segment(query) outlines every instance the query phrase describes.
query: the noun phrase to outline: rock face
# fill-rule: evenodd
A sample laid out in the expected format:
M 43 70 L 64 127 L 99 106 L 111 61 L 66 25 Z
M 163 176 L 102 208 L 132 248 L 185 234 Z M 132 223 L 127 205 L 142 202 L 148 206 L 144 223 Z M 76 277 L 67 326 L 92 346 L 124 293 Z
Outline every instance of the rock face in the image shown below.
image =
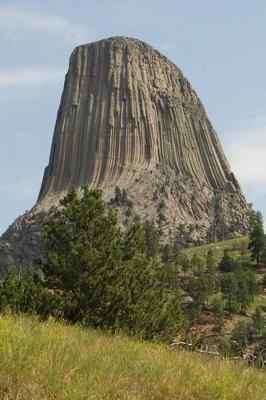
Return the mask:
M 107 201 L 114 196 L 115 186 L 125 190 L 131 205 L 129 210 L 127 202 L 111 202 L 119 208 L 120 223 L 125 226 L 135 213 L 157 224 L 163 239 L 174 240 L 178 237 L 180 224 L 185 224 L 193 239 L 205 239 L 207 233 L 215 238 L 218 234 L 241 234 L 247 230 L 247 205 L 238 183 L 231 171 L 216 134 L 197 95 L 179 68 L 150 46 L 138 40 L 121 37 L 117 37 L 77 47 L 72 53 L 56 122 L 49 163 L 45 171 L 37 204 L 26 218 L 34 221 L 23 223 L 25 216 L 21 217 L 9 229 L 0 241 L 0 267 L 5 264 L 6 258 L 25 265 L 25 256 L 15 257 L 16 251 L 23 241 L 34 256 L 38 250 L 32 248 L 32 238 L 40 237 L 40 213 L 47 213 L 71 187 L 79 188 L 86 185 L 101 188 Z M 31 263 L 32 257 L 27 252 L 27 262 Z M 25 231 L 33 229 L 30 235 Z

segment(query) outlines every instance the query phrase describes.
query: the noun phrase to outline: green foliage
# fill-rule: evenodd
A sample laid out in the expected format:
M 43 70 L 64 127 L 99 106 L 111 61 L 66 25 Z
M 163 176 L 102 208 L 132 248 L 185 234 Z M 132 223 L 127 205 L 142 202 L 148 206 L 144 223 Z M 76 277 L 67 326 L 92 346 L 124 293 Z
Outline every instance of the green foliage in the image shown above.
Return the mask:
M 212 303 L 211 305 L 213 309 L 214 317 L 214 331 L 218 332 L 222 332 L 222 331 L 224 327 L 224 319 L 225 315 L 224 308 L 224 304 L 222 299 L 220 296 L 216 296 L 212 299 Z
M 238 267 L 235 273 L 235 276 L 237 284 L 237 301 L 239 302 L 240 306 L 240 311 L 242 312 L 246 311 L 248 307 L 251 303 L 253 301 L 254 297 L 258 292 L 258 285 L 257 285 L 255 273 L 251 270 L 247 268 L 243 267 Z
M 206 301 L 208 297 L 208 291 L 207 286 L 208 286 L 207 282 L 206 275 L 202 275 L 198 277 L 193 276 L 189 281 L 189 283 L 187 289 L 188 293 L 192 296 L 193 300 L 192 306 L 190 310 L 189 311 L 189 316 L 192 323 L 200 323 L 203 321 L 202 310 L 203 306 Z
M 148 257 L 153 257 L 158 253 L 159 249 L 159 241 L 158 232 L 155 226 L 152 222 L 148 221 L 147 220 L 144 224 L 145 239 Z
M 226 249 L 225 248 L 223 257 L 219 265 L 219 269 L 220 271 L 225 273 L 232 272 L 235 270 L 236 264 L 235 266 L 235 261 L 231 255 L 230 254 L 228 249 Z
M 266 353 L 265 349 L 266 343 L 266 321 L 260 309 L 258 307 L 255 312 L 252 316 L 248 321 L 239 321 L 235 326 L 232 332 L 231 342 L 233 351 L 235 355 L 243 355 L 245 352 L 248 356 L 248 362 L 259 367 L 265 367 Z
M 58 315 L 60 308 L 59 299 L 56 295 L 52 295 L 44 286 L 43 282 L 37 274 L 27 273 L 24 275 L 19 275 L 15 269 L 7 272 L 1 281 L 0 294 L 0 310 L 3 311 L 9 310 L 16 313 L 35 313 L 40 314 L 43 316 L 48 316 L 49 314 Z
M 239 244 L 239 251 L 240 249 L 239 256 L 239 260 L 241 265 L 247 267 L 250 265 L 250 256 L 248 248 L 248 243 L 249 245 L 248 239 L 242 239 Z
M 209 299 L 216 291 L 217 289 L 217 264 L 216 259 L 210 249 L 207 254 L 206 261 L 206 273 L 205 280 L 207 303 Z
M 190 318 L 192 322 L 202 322 L 202 310 L 205 303 L 208 304 L 211 297 L 217 290 L 218 283 L 217 282 L 217 264 L 216 260 L 211 251 L 209 251 L 206 257 L 206 267 L 203 271 L 203 261 L 196 256 L 192 257 L 190 262 L 194 271 L 194 275 L 189 278 L 188 284 L 186 288 L 187 292 L 192 296 L 193 302 L 190 310 Z
M 204 270 L 205 265 L 204 260 L 203 258 L 198 255 L 194 253 L 191 259 L 191 265 L 192 269 L 198 273 L 202 273 Z
M 62 300 L 68 305 L 64 309 L 64 317 L 74 322 L 81 321 L 87 325 L 115 330 L 120 329 L 149 339 L 153 338 L 170 339 L 182 326 L 184 321 L 179 308 L 179 298 L 175 281 L 169 282 L 169 276 L 161 263 L 152 257 L 147 257 L 147 242 L 144 228 L 138 219 L 124 234 L 117 226 L 115 213 L 111 210 L 106 210 L 99 190 L 89 190 L 85 188 L 81 199 L 73 190 L 61 203 L 62 207 L 61 216 L 49 218 L 45 226 L 45 240 L 48 252 L 48 262 L 42 267 L 48 287 L 62 293 Z
M 246 310 L 253 300 L 255 295 L 258 293 L 258 285 L 256 281 L 256 277 L 254 272 L 248 268 L 240 265 L 236 261 L 234 264 L 235 271 L 221 274 L 221 287 L 224 298 L 226 302 L 226 306 L 229 312 L 234 313 L 239 311 L 243 312 Z
M 226 302 L 226 306 L 229 312 L 233 313 L 238 311 L 239 307 L 238 299 L 237 295 L 238 291 L 237 282 L 235 278 L 235 275 L 231 272 L 228 273 L 223 275 L 221 281 L 221 287 L 224 298 Z
M 84 188 L 84 196 L 79 200 L 76 192 L 72 191 L 65 197 L 61 203 L 62 207 L 62 215 L 57 217 L 50 217 L 46 223 L 44 237 L 48 253 L 48 261 L 43 268 L 49 287 L 66 291 L 78 297 L 83 285 L 86 286 L 86 281 L 91 278 L 93 281 L 88 289 L 88 297 L 92 301 L 96 294 L 95 290 L 100 291 L 105 278 L 108 280 L 109 273 L 116 264 L 117 260 L 121 258 L 121 252 L 120 243 L 121 233 L 116 227 L 116 216 L 112 210 L 105 214 L 105 208 L 99 191 L 94 191 L 90 192 Z M 96 271 L 106 272 L 106 276 L 99 274 L 96 281 L 92 278 Z
M 262 313 L 260 308 L 258 307 L 257 307 L 254 314 L 252 316 L 252 329 L 254 334 L 258 334 L 258 335 L 262 334 L 262 335 L 266 334 L 266 320 Z
M 244 321 L 239 321 L 235 326 L 232 332 L 232 337 L 231 337 L 233 342 L 236 342 L 236 345 L 234 349 L 236 353 L 240 354 L 243 350 L 243 349 L 247 347 L 250 342 L 252 337 L 249 323 L 247 323 Z
M 128 207 L 127 211 L 127 215 L 130 216 L 132 214 L 133 202 L 128 197 L 126 189 L 123 188 L 122 191 L 117 185 L 115 188 L 115 196 L 114 198 L 110 200 L 109 204 L 111 205 L 122 206 L 126 206 Z
M 186 248 L 191 242 L 192 244 L 191 233 L 193 226 L 188 226 L 184 224 L 181 223 L 177 228 L 177 230 L 176 237 L 180 247 L 182 248 Z
M 186 255 L 182 254 L 182 252 L 180 246 L 176 243 L 171 244 L 167 243 L 161 248 L 161 255 L 162 261 L 165 265 L 166 268 L 170 268 L 176 273 L 180 270 L 186 270 L 185 271 L 189 269 L 189 259 Z
M 180 258 L 180 263 L 183 271 L 185 272 L 189 271 L 189 270 L 191 266 L 189 257 L 184 254 Z
M 213 253 L 217 258 L 217 260 L 218 260 L 222 259 L 223 255 L 225 249 L 230 249 L 231 254 L 236 258 L 240 257 L 241 255 L 242 250 L 243 242 L 247 242 L 246 247 L 248 246 L 248 237 L 243 236 L 245 237 L 241 237 L 223 241 L 215 242 L 217 243 L 204 244 L 194 247 L 189 247 L 185 250 L 186 254 L 191 255 L 196 254 L 202 257 L 205 257 L 209 249 L 211 249 Z M 248 251 L 248 255 L 249 257 L 249 253 Z
M 181 266 L 183 264 L 184 256 L 186 256 L 186 255 L 182 253 L 182 250 L 180 246 L 176 241 L 172 246 L 172 259 L 173 263 L 176 268 Z
M 173 251 L 172 246 L 168 243 L 167 243 L 163 246 L 162 247 L 162 261 L 166 264 L 170 264 L 173 260 Z
M 249 248 L 251 251 L 251 258 L 256 261 L 257 268 L 259 268 L 262 257 L 265 251 L 266 245 L 265 236 L 263 226 L 263 221 L 261 213 L 258 212 L 253 220 L 252 229 L 250 235 Z

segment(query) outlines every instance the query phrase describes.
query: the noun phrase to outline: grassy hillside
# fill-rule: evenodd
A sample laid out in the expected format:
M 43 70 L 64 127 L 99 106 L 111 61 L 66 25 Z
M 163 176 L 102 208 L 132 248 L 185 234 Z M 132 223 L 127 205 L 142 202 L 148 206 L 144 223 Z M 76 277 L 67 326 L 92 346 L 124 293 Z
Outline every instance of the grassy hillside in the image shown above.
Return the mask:
M 248 236 L 244 236 L 236 238 L 203 245 L 194 247 L 187 248 L 184 251 L 187 256 L 191 257 L 195 254 L 201 257 L 205 257 L 210 249 L 216 257 L 219 262 L 223 256 L 225 249 L 228 249 L 235 259 L 240 257 L 242 251 L 249 253 L 247 249 L 249 240 Z M 250 305 L 248 309 L 249 312 L 253 313 L 257 307 L 266 307 L 266 295 L 265 291 L 260 293 L 255 296 L 254 301 Z M 231 316 L 226 322 L 225 326 L 225 330 L 229 331 L 233 328 L 235 323 L 242 320 L 246 321 L 248 317 L 241 315 L 235 317 Z M 266 275 L 261 272 L 257 274 L 258 281 L 263 279 L 262 278 Z
M 218 257 L 222 257 L 223 253 L 225 249 L 231 250 L 229 251 L 236 256 L 240 254 L 242 245 L 243 246 L 247 246 L 248 240 L 248 236 L 245 236 L 232 239 L 217 242 L 199 246 L 188 248 L 185 250 L 186 254 L 192 256 L 190 255 L 196 254 L 199 256 L 205 256 L 210 248 L 214 254 Z
M 227 360 L 220 360 L 207 356 L 173 350 L 163 345 L 149 344 L 122 337 L 108 337 L 98 332 L 75 326 L 69 326 L 57 323 L 51 320 L 41 324 L 35 318 L 22 317 L 0 316 L 0 398 L 21 400 L 70 399 L 86 399 L 147 400 L 151 399 L 164 400 L 170 399 L 177 400 L 220 400 L 262 400 L 266 398 L 266 384 L 265 373 Z

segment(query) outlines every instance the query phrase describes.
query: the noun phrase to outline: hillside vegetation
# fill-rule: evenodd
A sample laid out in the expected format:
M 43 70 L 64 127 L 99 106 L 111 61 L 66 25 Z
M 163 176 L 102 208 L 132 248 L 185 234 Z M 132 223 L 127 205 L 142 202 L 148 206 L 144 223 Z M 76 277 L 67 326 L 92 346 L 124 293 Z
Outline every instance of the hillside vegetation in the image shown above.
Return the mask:
M 51 319 L 45 322 L 39 322 L 37 318 L 21 316 L 14 317 L 9 315 L 0 317 L 0 398 L 4 400 L 14 399 L 18 400 L 49 399 L 63 400 L 72 399 L 117 399 L 138 400 L 143 399 L 208 400 L 262 400 L 266 398 L 266 384 L 265 373 L 228 360 L 221 360 L 208 356 L 174 350 L 165 345 L 141 342 L 121 336 L 107 336 L 97 331 L 55 322 Z
M 185 250 L 186 254 L 191 256 L 191 255 L 195 254 L 199 256 L 205 256 L 208 252 L 210 249 L 218 258 L 222 258 L 224 250 L 227 249 L 236 257 L 240 256 L 241 252 L 241 249 L 246 246 L 249 240 L 248 236 L 241 236 L 243 237 L 239 237 L 222 241 L 206 244 L 194 247 L 190 247 Z
M 116 213 L 111 209 L 107 209 L 99 190 L 84 188 L 82 198 L 73 189 L 61 202 L 61 214 L 51 215 L 44 225 L 44 239 L 48 257 L 44 260 L 36 260 L 36 273 L 18 274 L 17 270 L 9 271 L 0 279 L 0 313 L 10 309 L 14 314 L 28 313 L 46 318 L 50 316 L 72 323 L 81 323 L 88 327 L 110 332 L 122 331 L 142 339 L 170 343 L 175 338 L 196 351 L 206 351 L 243 359 L 246 363 L 266 367 L 266 312 L 264 300 L 266 282 L 263 263 L 266 258 L 266 245 L 261 215 L 255 214 L 249 241 L 231 242 L 224 242 L 214 244 L 224 250 L 219 258 L 210 248 L 204 247 L 206 253 L 202 256 L 186 254 L 187 249 L 181 247 L 179 243 L 160 244 L 159 233 L 151 222 L 136 220 L 124 232 L 118 225 Z M 238 256 L 232 253 L 236 248 Z

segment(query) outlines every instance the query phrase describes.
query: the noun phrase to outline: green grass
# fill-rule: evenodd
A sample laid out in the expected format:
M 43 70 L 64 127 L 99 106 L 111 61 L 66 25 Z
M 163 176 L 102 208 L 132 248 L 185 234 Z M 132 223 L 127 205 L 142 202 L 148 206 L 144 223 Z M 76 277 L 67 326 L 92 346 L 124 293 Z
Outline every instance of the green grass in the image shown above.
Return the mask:
M 265 373 L 228 360 L 220 360 L 207 356 L 174 350 L 164 345 L 140 342 L 123 336 L 109 337 L 99 332 L 76 326 L 69 326 L 49 320 L 41 324 L 37 319 L 21 316 L 0 316 L 0 399 L 33 400 L 56 399 L 54 400 L 80 399 L 153 400 L 257 400 L 266 399 L 266 384 Z
M 224 249 L 228 249 L 237 257 L 240 253 L 241 249 L 241 245 L 243 242 L 248 243 L 248 237 L 245 236 L 241 237 L 232 239 L 208 244 L 189 248 L 186 249 L 185 252 L 187 255 L 192 256 L 193 254 L 197 254 L 199 256 L 205 256 L 210 248 L 216 256 L 221 257 L 222 257 Z
M 257 294 L 259 295 L 255 296 L 254 300 L 249 308 L 249 311 L 253 311 L 253 312 L 259 307 L 266 307 L 266 295 L 261 294 Z
M 201 257 L 206 256 L 207 252 L 211 249 L 216 256 L 218 260 L 222 258 L 224 249 L 228 249 L 235 258 L 240 257 L 241 251 L 241 247 L 246 247 L 247 249 L 248 243 L 248 236 L 244 236 L 238 238 L 232 239 L 204 245 L 188 248 L 184 250 L 187 255 L 191 257 L 195 254 Z M 266 296 L 262 294 L 258 294 L 255 298 L 248 311 L 255 311 L 256 307 L 266 307 Z M 257 276 L 260 277 L 260 275 Z

